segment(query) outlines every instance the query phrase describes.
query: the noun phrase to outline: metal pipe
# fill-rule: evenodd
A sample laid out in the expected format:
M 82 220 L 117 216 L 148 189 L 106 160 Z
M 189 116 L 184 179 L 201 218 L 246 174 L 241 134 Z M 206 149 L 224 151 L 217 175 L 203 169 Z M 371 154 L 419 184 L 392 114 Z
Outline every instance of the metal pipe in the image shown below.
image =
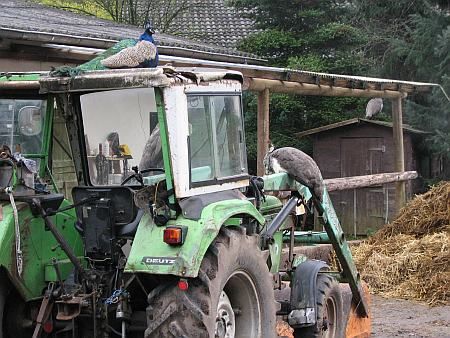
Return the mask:
M 71 262 L 80 273 L 81 277 L 85 277 L 85 271 L 78 259 L 63 236 L 60 233 L 56 227 L 50 219 L 46 212 L 43 208 L 38 198 L 33 198 L 33 202 L 34 206 L 38 209 L 40 213 L 43 218 L 46 225 L 56 240 L 68 257 Z
M 39 82 L 37 81 L 4 81 L 0 82 L 0 89 L 39 89 Z
M 301 232 L 295 231 L 294 236 L 294 242 L 298 244 L 330 244 L 331 242 L 326 232 Z M 284 236 L 282 241 L 291 241 L 290 236 Z
M 297 205 L 298 199 L 298 197 L 294 196 L 289 199 L 289 200 L 283 207 L 268 226 L 263 234 L 263 237 L 267 238 L 271 238 L 284 222 Z

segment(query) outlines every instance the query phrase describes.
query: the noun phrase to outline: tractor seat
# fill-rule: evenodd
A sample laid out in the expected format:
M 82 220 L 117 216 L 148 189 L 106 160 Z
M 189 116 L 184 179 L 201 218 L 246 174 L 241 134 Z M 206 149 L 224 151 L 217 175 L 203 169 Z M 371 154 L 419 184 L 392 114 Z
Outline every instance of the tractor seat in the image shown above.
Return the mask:
M 102 233 L 106 231 L 113 235 L 120 237 L 132 237 L 135 233 L 144 212 L 136 207 L 134 200 L 134 192 L 131 188 L 123 186 L 105 187 L 90 187 L 81 186 L 73 188 L 72 193 L 74 203 L 79 205 L 75 208 L 78 222 L 84 235 L 93 231 L 97 233 Z

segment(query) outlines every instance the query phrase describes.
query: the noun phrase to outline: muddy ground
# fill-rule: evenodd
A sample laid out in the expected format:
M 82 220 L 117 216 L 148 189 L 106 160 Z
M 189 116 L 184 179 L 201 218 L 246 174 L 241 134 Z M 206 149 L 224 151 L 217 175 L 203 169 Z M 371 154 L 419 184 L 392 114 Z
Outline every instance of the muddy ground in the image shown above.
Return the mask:
M 372 314 L 372 337 L 381 338 L 402 337 L 425 338 L 450 338 L 450 306 L 445 306 L 429 307 L 421 303 L 410 301 L 395 299 L 389 299 L 373 295 L 371 296 L 372 302 L 371 306 Z M 280 321 L 278 324 L 279 329 L 278 334 L 282 337 L 292 337 L 292 329 L 285 323 Z
M 417 302 L 403 300 L 382 298 L 382 297 L 372 295 L 372 337 L 388 338 L 393 337 L 445 337 L 450 338 L 450 306 L 429 307 Z

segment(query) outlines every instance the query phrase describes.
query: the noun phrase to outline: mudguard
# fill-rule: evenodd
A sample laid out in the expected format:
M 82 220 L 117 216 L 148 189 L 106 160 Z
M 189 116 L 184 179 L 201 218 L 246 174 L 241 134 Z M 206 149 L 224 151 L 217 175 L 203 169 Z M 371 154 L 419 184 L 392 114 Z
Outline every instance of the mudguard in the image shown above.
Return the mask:
M 328 269 L 328 266 L 325 262 L 316 260 L 307 260 L 297 266 L 294 275 L 292 282 L 290 303 L 291 307 L 291 311 L 288 317 L 289 324 L 293 327 L 301 327 L 314 325 L 317 319 L 316 308 L 316 282 L 319 271 Z
M 148 213 L 144 214 L 138 227 L 125 268 L 125 272 L 135 273 L 168 274 L 185 277 L 197 277 L 200 266 L 206 251 L 217 236 L 222 226 L 237 226 L 237 222 L 225 222 L 236 215 L 247 215 L 262 224 L 266 221 L 250 201 L 246 200 L 233 199 L 213 203 L 204 208 L 199 220 L 190 220 L 180 215 L 176 220 L 169 221 L 167 225 L 175 225 L 188 227 L 184 244 L 180 246 L 172 246 L 163 242 L 163 232 L 166 226 L 156 226 Z

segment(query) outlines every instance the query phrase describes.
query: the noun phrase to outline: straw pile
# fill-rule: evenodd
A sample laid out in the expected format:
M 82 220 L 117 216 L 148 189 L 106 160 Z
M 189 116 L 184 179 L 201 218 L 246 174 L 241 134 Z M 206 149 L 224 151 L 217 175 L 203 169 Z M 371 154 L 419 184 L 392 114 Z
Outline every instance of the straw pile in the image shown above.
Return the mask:
M 372 291 L 385 296 L 424 301 L 431 305 L 450 304 L 450 182 L 443 182 L 424 194 L 417 196 L 404 207 L 395 221 L 385 226 L 366 242 L 354 248 L 353 253 L 355 261 L 363 279 L 368 283 Z

